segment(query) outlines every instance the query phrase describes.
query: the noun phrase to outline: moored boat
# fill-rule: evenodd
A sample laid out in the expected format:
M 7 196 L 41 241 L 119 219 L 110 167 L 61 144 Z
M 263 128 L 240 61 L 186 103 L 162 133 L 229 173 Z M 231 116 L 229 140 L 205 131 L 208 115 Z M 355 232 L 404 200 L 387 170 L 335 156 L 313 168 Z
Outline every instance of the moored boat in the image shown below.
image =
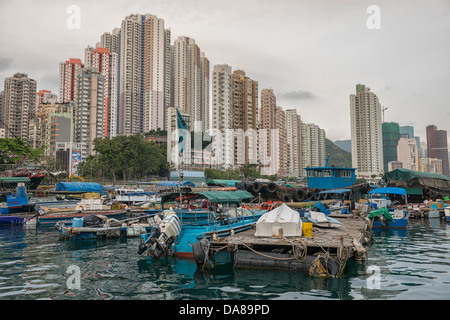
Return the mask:
M 387 197 L 392 196 L 398 198 L 400 197 L 403 198 L 404 204 L 404 208 L 401 206 L 392 207 L 388 208 L 386 206 L 376 209 L 372 211 L 368 214 L 368 218 L 373 221 L 373 228 L 399 228 L 403 229 L 406 228 L 410 213 L 408 210 L 408 205 L 407 194 L 406 189 L 402 188 L 390 187 L 383 188 L 374 189 L 369 192 L 369 196 L 372 198 L 377 195 Z M 373 199 L 369 199 L 369 202 Z

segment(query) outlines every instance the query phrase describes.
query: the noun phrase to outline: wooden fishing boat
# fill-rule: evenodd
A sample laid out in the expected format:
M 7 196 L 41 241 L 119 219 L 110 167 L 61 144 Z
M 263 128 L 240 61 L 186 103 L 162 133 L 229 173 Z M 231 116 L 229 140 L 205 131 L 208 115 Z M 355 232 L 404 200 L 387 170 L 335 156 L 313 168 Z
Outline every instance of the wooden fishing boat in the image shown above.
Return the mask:
M 75 218 L 79 218 L 86 217 L 92 214 L 100 214 L 109 218 L 121 219 L 125 217 L 127 213 L 127 210 L 104 210 L 86 211 L 69 210 L 65 211 L 58 211 L 45 214 L 37 217 L 39 225 L 44 226 L 55 226 L 59 222 L 67 222 L 71 221 Z

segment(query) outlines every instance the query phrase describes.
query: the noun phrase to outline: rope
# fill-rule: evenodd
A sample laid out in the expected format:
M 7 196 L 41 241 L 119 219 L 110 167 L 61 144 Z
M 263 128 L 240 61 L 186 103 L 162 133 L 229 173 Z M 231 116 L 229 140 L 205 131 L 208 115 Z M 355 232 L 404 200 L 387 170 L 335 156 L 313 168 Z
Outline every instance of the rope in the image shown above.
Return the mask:
M 296 253 L 298 245 L 292 241 L 285 239 L 286 241 L 291 243 L 292 245 L 292 251 L 293 257 L 286 258 L 278 257 L 274 257 L 257 251 L 246 244 L 243 244 L 244 247 L 255 253 L 264 257 L 276 260 L 295 260 L 301 263 L 305 261 L 307 256 L 307 246 L 305 242 L 301 240 L 300 242 L 303 247 L 302 254 L 302 256 L 297 256 Z
M 203 267 L 205 267 L 207 264 L 209 255 L 209 251 L 210 243 L 206 237 L 205 237 L 201 239 L 200 242 L 201 243 L 204 255 Z

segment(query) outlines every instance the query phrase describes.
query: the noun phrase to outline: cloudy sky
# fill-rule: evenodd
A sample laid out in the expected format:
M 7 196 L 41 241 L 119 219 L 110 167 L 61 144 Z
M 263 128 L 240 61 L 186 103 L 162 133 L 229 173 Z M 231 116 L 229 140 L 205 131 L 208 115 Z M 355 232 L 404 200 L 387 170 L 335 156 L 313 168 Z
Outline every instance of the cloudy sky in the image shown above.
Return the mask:
M 425 127 L 431 123 L 450 132 L 450 0 L 399 0 L 395 1 L 355 0 L 277 0 L 129 0 L 125 1 L 109 0 L 70 1 L 60 0 L 0 0 L 0 90 L 3 90 L 4 79 L 18 72 L 26 73 L 38 82 L 38 90 L 47 89 L 57 93 L 58 85 L 58 63 L 69 58 L 84 58 L 84 50 L 88 45 L 95 46 L 101 34 L 120 26 L 122 19 L 132 13 L 153 14 L 165 20 L 165 26 L 172 30 L 172 40 L 181 35 L 192 37 L 210 60 L 212 65 L 227 63 L 234 69 L 243 69 L 250 78 L 259 81 L 259 89 L 272 88 L 277 98 L 277 104 L 285 109 L 296 108 L 304 122 L 317 124 L 326 131 L 327 137 L 332 140 L 350 139 L 350 119 L 349 94 L 354 93 L 356 84 L 363 83 L 376 93 L 385 110 L 385 121 L 394 121 L 402 125 L 414 126 L 416 135 L 426 140 Z M 80 7 L 80 29 L 69 29 L 66 22 L 72 16 L 66 10 L 73 5 Z M 367 9 L 372 5 L 378 6 L 380 15 Z M 368 21 L 370 26 L 379 24 L 380 29 L 368 28 Z

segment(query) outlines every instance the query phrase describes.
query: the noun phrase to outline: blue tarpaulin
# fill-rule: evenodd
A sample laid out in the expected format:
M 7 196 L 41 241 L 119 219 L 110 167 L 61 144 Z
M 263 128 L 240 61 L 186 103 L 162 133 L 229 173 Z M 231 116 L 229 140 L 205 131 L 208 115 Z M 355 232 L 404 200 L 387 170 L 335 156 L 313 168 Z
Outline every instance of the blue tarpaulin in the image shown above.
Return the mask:
M 390 187 L 386 187 L 384 188 L 380 188 L 374 189 L 369 192 L 369 194 L 396 194 L 406 196 L 406 190 L 402 188 Z
M 103 186 L 98 183 L 88 182 L 61 182 L 56 185 L 55 191 L 77 192 L 91 192 L 102 193 L 102 187 Z
M 158 188 L 159 187 L 178 187 L 178 182 L 174 181 L 161 181 L 157 183 Z M 184 181 L 186 182 L 182 182 L 182 186 L 189 186 L 194 187 L 195 185 L 195 184 L 189 181 Z

